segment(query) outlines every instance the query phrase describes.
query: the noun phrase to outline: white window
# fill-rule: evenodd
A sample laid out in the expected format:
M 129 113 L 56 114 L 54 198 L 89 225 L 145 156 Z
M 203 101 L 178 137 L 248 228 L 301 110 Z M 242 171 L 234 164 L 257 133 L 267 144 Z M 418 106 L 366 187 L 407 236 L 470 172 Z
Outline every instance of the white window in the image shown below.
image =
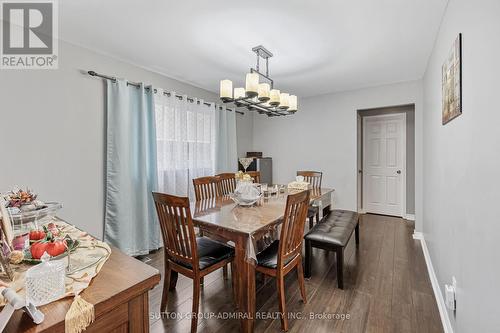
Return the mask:
M 159 191 L 180 196 L 188 196 L 194 200 L 194 194 L 192 179 L 199 177 L 213 175 L 215 168 L 215 107 L 205 105 L 203 100 L 188 101 L 186 95 L 181 99 L 175 96 L 174 91 L 168 95 L 159 90 L 155 97 L 156 125 Z

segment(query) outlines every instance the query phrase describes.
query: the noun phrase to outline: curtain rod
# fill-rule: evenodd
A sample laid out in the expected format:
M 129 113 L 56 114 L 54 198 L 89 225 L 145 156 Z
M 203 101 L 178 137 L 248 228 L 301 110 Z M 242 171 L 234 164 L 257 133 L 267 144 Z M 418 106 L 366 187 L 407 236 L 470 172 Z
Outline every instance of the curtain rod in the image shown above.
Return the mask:
M 87 73 L 91 76 L 103 78 L 111 81 L 116 82 L 116 77 L 106 75 L 97 73 L 94 71 L 87 71 Z M 140 83 L 132 82 L 127 81 L 127 85 L 133 86 L 136 87 L 140 87 Z M 232 109 L 226 108 L 226 110 L 231 111 L 233 111 L 238 114 L 244 115 L 244 112 L 238 111 L 236 109 Z M 190 97 L 186 97 L 189 102 L 194 102 L 194 99 Z M 164 91 L 164 95 L 170 96 L 171 94 L 170 92 Z M 181 99 L 184 97 L 181 95 L 176 95 L 177 98 Z M 210 106 L 212 104 L 210 103 L 204 102 L 204 105 Z M 224 109 L 220 106 L 215 105 L 220 109 L 218 110 L 222 110 Z M 157 93 L 157 89 L 154 89 L 152 92 Z M 198 100 L 198 104 L 200 103 Z M 145 88 L 148 89 L 150 88 Z

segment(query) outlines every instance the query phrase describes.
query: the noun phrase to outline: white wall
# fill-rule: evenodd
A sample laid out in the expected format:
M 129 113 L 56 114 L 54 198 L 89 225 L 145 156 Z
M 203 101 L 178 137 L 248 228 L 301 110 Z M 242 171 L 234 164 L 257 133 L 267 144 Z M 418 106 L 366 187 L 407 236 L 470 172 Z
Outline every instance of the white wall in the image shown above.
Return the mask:
M 500 169 L 500 137 L 499 133 L 500 113 L 498 105 L 500 68 L 498 64 L 500 57 L 500 0 L 471 1 L 465 0 L 450 0 L 428 66 L 424 79 L 424 234 L 441 289 L 456 275 L 458 284 L 457 307 L 456 314 L 449 313 L 455 332 L 500 332 L 498 302 L 500 291 L 498 284 L 500 278 L 498 237 L 500 233 L 500 226 L 497 208 L 500 200 L 500 182 L 497 173 Z M 461 31 L 463 35 L 463 114 L 446 125 L 441 125 L 441 67 L 447 56 L 454 40 Z
M 123 77 L 132 81 L 141 81 L 176 92 L 217 102 L 218 98 L 215 94 L 123 62 L 61 41 L 59 66 L 59 70 L 0 70 L 0 150 L 2 154 L 0 172 L 0 191 L 10 190 L 13 185 L 29 186 L 38 192 L 41 199 L 61 201 L 64 206 L 61 216 L 98 237 L 102 237 L 103 229 L 103 217 L 104 127 L 105 112 L 104 105 L 104 85 L 101 79 L 82 74 L 81 71 L 93 70 L 101 73 Z M 238 128 L 251 129 L 251 115 L 238 116 Z M 247 135 L 243 136 L 238 148 L 245 149 L 251 144 Z
M 294 116 L 269 118 L 258 114 L 254 115 L 253 148 L 257 151 L 263 151 L 264 155 L 273 157 L 273 181 L 285 184 L 295 177 L 296 169 L 311 169 L 324 171 L 323 186 L 335 188 L 334 205 L 338 208 L 357 210 L 357 164 L 357 110 L 408 104 L 415 104 L 416 156 L 416 229 L 421 231 L 421 185 L 422 101 L 421 80 L 390 85 L 301 99 L 299 111 Z

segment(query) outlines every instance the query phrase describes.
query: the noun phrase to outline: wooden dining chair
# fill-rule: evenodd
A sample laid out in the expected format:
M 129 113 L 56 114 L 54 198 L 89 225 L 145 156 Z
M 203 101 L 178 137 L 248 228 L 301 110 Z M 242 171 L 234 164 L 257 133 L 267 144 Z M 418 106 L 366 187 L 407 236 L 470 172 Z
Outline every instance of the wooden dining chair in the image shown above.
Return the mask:
M 285 290 L 284 278 L 292 269 L 297 268 L 298 280 L 303 303 L 307 303 L 303 270 L 302 263 L 302 245 L 304 228 L 310 197 L 310 191 L 302 191 L 298 193 L 288 195 L 283 222 L 281 226 L 281 230 L 280 239 L 275 241 L 267 248 L 257 255 L 257 260 L 256 271 L 276 278 L 279 302 L 279 309 L 281 313 L 281 326 L 284 331 L 288 331 L 288 322 L 286 313 Z
M 321 188 L 322 176 L 322 172 L 314 171 L 297 171 L 297 176 L 304 176 L 304 181 L 310 183 L 313 190 L 317 190 Z M 314 222 L 314 217 L 316 217 L 317 224 L 320 220 L 319 215 L 319 207 L 311 205 L 309 207 L 307 216 L 309 220 L 309 228 L 312 229 Z
M 236 181 L 235 174 L 233 173 L 222 173 L 215 176 L 219 178 L 219 190 L 221 195 L 227 195 L 234 192 L 234 191 L 236 187 Z
M 245 173 L 249 175 L 254 179 L 254 183 L 260 183 L 261 181 L 260 174 L 261 176 L 260 171 L 248 171 Z
M 209 176 L 203 177 L 193 179 L 193 183 L 195 192 L 196 201 L 213 198 L 217 197 L 221 195 L 219 183 L 220 179 L 215 176 Z
M 222 196 L 220 184 L 221 179 L 217 176 L 207 176 L 193 179 L 193 184 L 195 193 L 195 197 L 196 201 L 211 199 Z M 223 242 L 223 240 L 216 236 L 205 231 L 199 230 L 199 236 L 207 236 L 210 238 Z M 228 271 L 227 266 L 223 266 L 223 278 L 227 279 L 228 275 Z M 201 283 L 203 283 L 204 279 L 201 279 Z
M 232 262 L 234 255 L 234 249 L 230 247 L 205 237 L 196 237 L 192 220 L 189 201 L 188 197 L 180 197 L 159 193 L 153 193 L 156 208 L 160 223 L 164 246 L 164 261 L 165 271 L 161 307 L 162 312 L 166 312 L 168 297 L 168 291 L 175 288 L 175 282 L 171 287 L 171 270 L 193 279 L 193 294 L 191 332 L 197 332 L 197 317 L 199 306 L 201 279 L 206 275 Z M 233 284 L 233 293 L 235 288 Z

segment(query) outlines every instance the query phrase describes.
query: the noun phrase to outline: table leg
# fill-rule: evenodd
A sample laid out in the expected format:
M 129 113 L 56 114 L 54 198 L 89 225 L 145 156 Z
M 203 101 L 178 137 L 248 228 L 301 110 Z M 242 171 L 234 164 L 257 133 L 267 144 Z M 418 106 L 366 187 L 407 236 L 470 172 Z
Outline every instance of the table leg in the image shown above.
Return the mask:
M 323 207 L 323 212 L 322 216 L 324 217 L 329 215 L 331 211 L 331 205 L 326 205 L 328 206 Z
M 327 204 L 323 207 L 322 212 L 322 218 L 329 215 L 331 211 L 332 195 L 332 193 L 328 193 L 324 195 L 323 196 L 321 200 L 322 200 L 323 204 Z
M 246 333 L 253 332 L 254 327 L 255 309 L 255 299 L 256 295 L 255 284 L 255 263 L 245 259 L 246 255 L 246 248 L 248 237 L 242 236 L 236 241 L 235 248 L 235 259 L 237 275 L 237 286 L 236 286 L 238 301 L 238 307 L 241 317 L 240 321 L 241 323 L 241 332 Z

